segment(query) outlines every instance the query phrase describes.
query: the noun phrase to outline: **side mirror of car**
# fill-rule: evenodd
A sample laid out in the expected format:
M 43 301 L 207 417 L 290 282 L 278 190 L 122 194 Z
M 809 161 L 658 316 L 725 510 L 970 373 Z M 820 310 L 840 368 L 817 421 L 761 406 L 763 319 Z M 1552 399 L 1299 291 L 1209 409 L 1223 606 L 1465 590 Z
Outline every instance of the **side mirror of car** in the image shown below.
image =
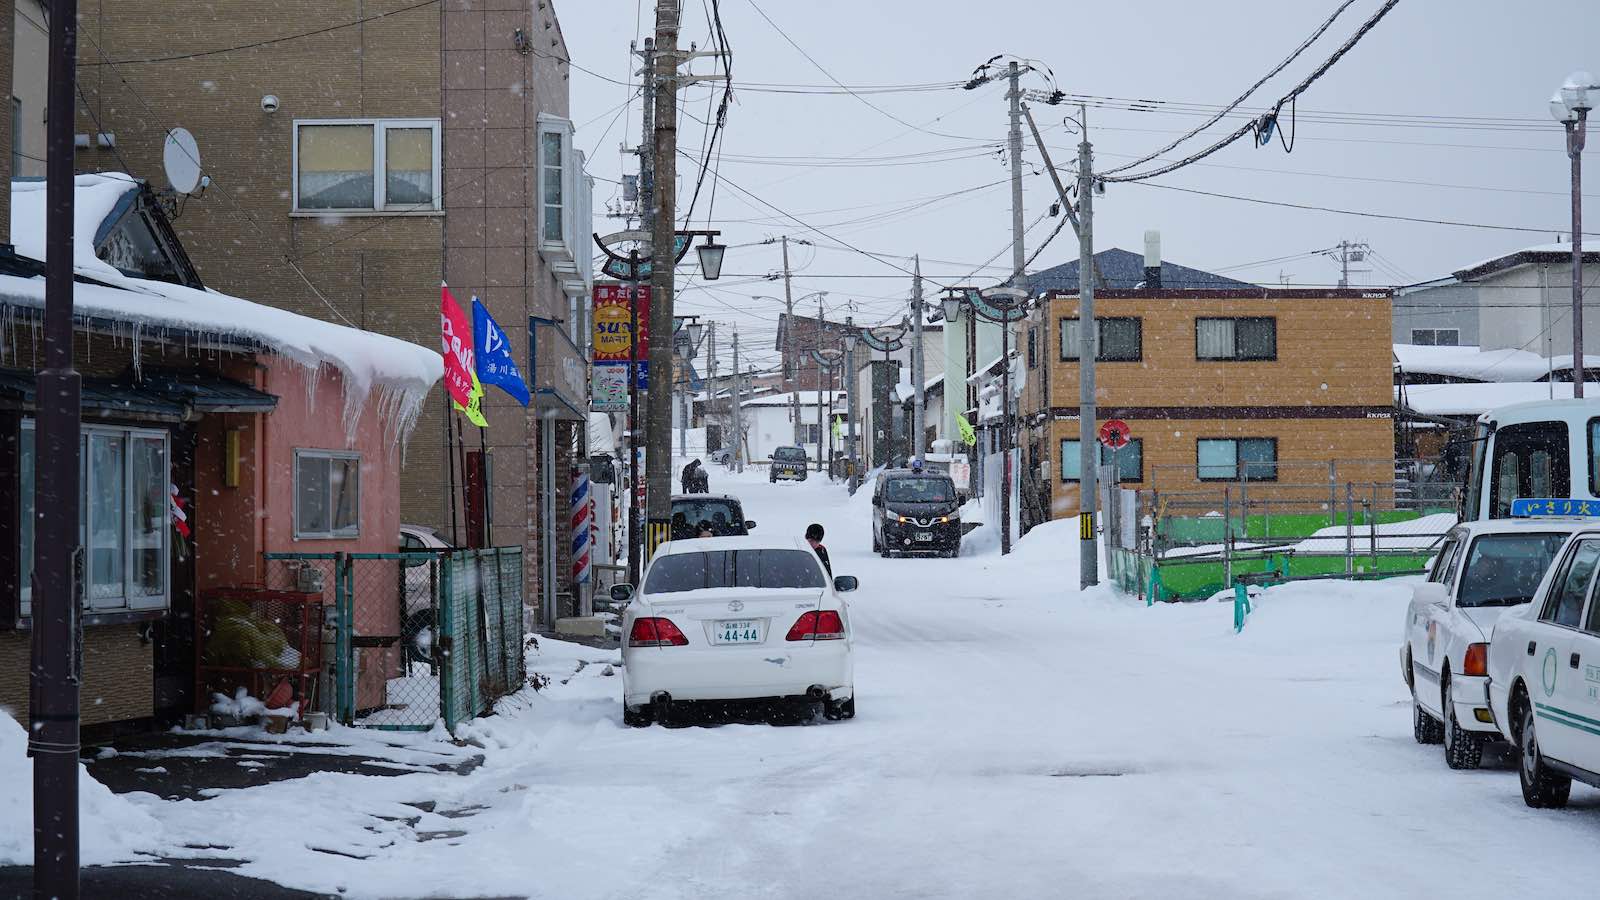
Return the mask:
M 613 601 L 617 603 L 625 603 L 629 601 L 634 593 L 634 589 L 632 585 L 628 584 L 615 584 L 610 589 L 610 596 Z
M 843 575 L 833 577 L 834 591 L 842 593 L 855 591 L 858 587 L 858 580 L 855 576 Z
M 874 507 L 881 507 L 883 504 L 882 498 L 876 495 L 875 494 L 872 498 L 871 502 Z
M 1434 582 L 1424 582 L 1413 585 L 1413 597 L 1420 602 L 1437 606 L 1448 606 L 1449 594 L 1445 584 Z
M 748 531 L 755 529 L 757 524 L 754 520 L 744 520 L 744 527 L 747 532 Z

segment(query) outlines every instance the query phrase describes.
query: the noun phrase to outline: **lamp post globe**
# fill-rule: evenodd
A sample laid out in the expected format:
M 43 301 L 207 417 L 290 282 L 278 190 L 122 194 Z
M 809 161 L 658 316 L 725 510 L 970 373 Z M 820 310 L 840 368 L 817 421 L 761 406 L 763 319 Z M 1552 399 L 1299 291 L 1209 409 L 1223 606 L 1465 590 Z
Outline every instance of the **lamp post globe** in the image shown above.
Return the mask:
M 1579 70 L 1569 75 L 1559 91 L 1561 98 L 1568 109 L 1575 113 L 1586 112 L 1593 108 L 1593 100 L 1589 93 L 1600 86 L 1596 84 L 1595 77 L 1588 72 Z
M 1576 115 L 1567 105 L 1559 89 L 1552 96 L 1548 102 L 1548 107 L 1551 117 L 1556 121 L 1563 124 L 1570 124 L 1576 121 Z

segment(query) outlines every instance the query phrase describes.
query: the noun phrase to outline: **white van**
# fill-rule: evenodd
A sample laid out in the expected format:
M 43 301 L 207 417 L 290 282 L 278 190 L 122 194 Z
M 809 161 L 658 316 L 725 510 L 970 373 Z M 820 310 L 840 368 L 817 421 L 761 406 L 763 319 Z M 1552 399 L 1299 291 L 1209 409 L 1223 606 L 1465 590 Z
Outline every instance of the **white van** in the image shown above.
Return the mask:
M 1600 398 L 1534 401 L 1494 409 L 1479 417 L 1473 437 L 1462 519 L 1467 521 L 1510 518 L 1512 501 L 1518 498 L 1554 498 L 1596 501 L 1600 498 Z

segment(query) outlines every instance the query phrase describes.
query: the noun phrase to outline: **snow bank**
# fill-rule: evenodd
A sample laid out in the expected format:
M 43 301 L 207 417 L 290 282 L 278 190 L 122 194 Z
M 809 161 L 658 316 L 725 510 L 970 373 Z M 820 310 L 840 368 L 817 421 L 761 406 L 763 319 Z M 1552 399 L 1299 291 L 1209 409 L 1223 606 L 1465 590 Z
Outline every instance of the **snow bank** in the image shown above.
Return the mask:
M 134 859 L 143 851 L 154 850 L 162 827 L 151 815 L 122 796 L 116 795 L 89 775 L 80 763 L 79 772 L 81 858 L 84 865 L 98 865 Z M 0 865 L 31 865 L 33 856 L 32 761 L 26 755 L 27 736 L 24 727 L 0 709 Z
M 74 272 L 112 286 L 78 283 L 74 289 L 74 311 L 79 324 L 89 319 L 109 319 L 128 329 L 125 335 L 137 349 L 143 327 L 156 328 L 189 335 L 197 345 L 243 339 L 313 371 L 327 364 L 343 373 L 344 413 L 347 431 L 353 435 L 360 413 L 372 398 L 400 437 L 407 436 L 428 391 L 443 375 L 443 360 L 439 352 L 392 337 L 311 318 L 216 292 L 126 276 L 94 256 L 94 236 L 103 220 L 136 184 L 127 176 L 115 173 L 77 176 L 74 260 Z M 11 231 L 18 254 L 42 261 L 46 258 L 43 238 L 45 227 L 43 182 L 13 182 Z M 0 302 L 43 308 L 44 279 L 0 276 Z

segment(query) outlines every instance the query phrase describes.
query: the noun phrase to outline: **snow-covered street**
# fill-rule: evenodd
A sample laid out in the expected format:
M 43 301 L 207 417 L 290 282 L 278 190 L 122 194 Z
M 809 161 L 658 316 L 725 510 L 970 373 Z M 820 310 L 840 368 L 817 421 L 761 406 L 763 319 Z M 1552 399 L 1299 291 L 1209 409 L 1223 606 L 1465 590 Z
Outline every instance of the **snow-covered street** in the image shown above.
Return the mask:
M 806 726 L 622 727 L 617 654 L 544 639 L 530 664 L 553 679 L 542 693 L 524 692 L 472 727 L 488 758 L 468 776 L 427 772 L 384 777 L 329 773 L 182 802 L 125 794 L 161 826 L 132 845 L 168 856 L 221 855 L 249 860 L 239 872 L 306 889 L 366 897 L 734 898 L 769 897 L 1493 897 L 1553 895 L 1594 874 L 1600 793 L 1578 786 L 1568 811 L 1524 809 L 1513 770 L 1499 753 L 1479 772 L 1447 771 L 1437 748 L 1415 745 L 1395 651 L 1408 591 L 1400 584 L 1311 583 L 1268 591 L 1242 635 L 1233 634 L 1228 603 L 1144 606 L 1105 590 L 1079 595 L 1071 534 L 1057 525 L 1032 532 L 1009 559 L 975 545 L 962 559 L 880 559 L 869 553 L 867 497 L 820 480 L 772 485 L 754 471 L 737 480 L 714 468 L 712 490 L 737 492 L 760 532 L 800 533 L 811 520 L 825 524 L 835 571 L 862 579 L 853 601 L 858 718 Z

